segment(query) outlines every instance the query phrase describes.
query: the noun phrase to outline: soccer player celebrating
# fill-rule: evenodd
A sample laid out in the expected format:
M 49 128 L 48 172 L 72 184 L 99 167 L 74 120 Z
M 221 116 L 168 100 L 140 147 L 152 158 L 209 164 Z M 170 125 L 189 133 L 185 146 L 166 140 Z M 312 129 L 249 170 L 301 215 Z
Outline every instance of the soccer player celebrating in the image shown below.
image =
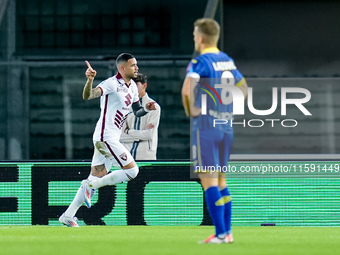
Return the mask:
M 222 168 L 227 165 L 233 141 L 233 129 L 230 124 L 218 125 L 213 124 L 215 119 L 221 116 L 232 118 L 233 106 L 227 87 L 230 86 L 235 86 L 240 89 L 245 97 L 247 96 L 247 84 L 244 77 L 237 69 L 233 60 L 226 54 L 218 49 L 217 45 L 220 33 L 220 28 L 218 23 L 214 19 L 203 18 L 195 21 L 193 34 L 194 38 L 195 48 L 201 55 L 191 61 L 187 69 L 187 74 L 182 89 L 182 100 L 186 115 L 192 117 L 192 126 L 191 130 L 192 142 L 192 154 L 194 162 L 194 169 L 196 169 L 204 191 L 206 201 L 212 221 L 215 227 L 215 233 L 200 243 L 233 243 L 233 238 L 231 228 L 231 197 L 227 186 L 225 173 L 219 172 L 206 172 L 210 165 L 214 167 L 219 166 Z M 212 98 L 207 98 L 207 93 L 211 95 L 216 94 L 220 102 L 216 103 Z
M 138 117 L 142 116 L 155 109 L 155 102 L 150 102 L 143 107 L 139 101 L 138 89 L 133 79 L 137 77 L 138 69 L 137 62 L 134 56 L 128 53 L 121 53 L 116 60 L 116 66 L 119 72 L 114 76 L 109 78 L 101 82 L 97 87 L 93 88 L 93 81 L 96 75 L 96 71 L 91 66 L 87 60 L 86 63 L 88 67 L 85 73 L 87 80 L 83 90 L 83 99 L 88 100 L 100 97 L 100 104 L 101 112 L 93 136 L 94 152 L 91 165 L 91 171 L 87 180 L 83 180 L 80 188 L 71 204 L 65 212 L 60 216 L 59 221 L 64 224 L 70 227 L 79 227 L 75 215 L 77 211 L 84 202 L 89 209 L 91 206 L 91 198 L 95 189 L 109 185 L 113 185 L 134 179 L 138 175 L 139 169 L 129 151 L 119 141 L 121 133 L 121 129 L 132 106 L 134 114 Z M 121 169 L 108 173 L 112 165 L 120 167 Z

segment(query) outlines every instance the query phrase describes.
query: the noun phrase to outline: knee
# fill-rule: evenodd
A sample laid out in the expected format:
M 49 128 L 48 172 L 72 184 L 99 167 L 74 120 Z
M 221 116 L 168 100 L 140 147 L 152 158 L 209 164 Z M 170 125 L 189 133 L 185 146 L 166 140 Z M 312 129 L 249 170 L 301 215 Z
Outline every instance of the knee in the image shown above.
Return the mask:
M 104 164 L 103 165 L 93 166 L 91 168 L 91 175 L 95 176 L 100 178 L 106 175 L 107 173 L 107 171 Z

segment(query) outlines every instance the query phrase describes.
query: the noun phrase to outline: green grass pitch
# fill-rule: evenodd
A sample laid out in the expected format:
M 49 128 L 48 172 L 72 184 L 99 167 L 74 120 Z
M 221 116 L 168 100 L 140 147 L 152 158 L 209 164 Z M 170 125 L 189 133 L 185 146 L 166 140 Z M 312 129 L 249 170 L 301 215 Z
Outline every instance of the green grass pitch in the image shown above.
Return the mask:
M 334 227 L 233 227 L 235 243 L 231 244 L 198 244 L 197 241 L 204 239 L 213 233 L 213 227 L 207 227 L 199 226 L 195 227 L 157 226 L 86 226 L 78 228 L 70 228 L 62 226 L 0 226 L 0 254 L 5 255 L 23 254 L 28 255 L 39 255 L 43 254 L 54 255 L 93 255 L 97 254 L 162 255 L 172 254 L 181 255 L 191 255 L 228 254 L 232 255 L 243 254 L 309 254 L 338 254 L 340 247 L 340 228 Z

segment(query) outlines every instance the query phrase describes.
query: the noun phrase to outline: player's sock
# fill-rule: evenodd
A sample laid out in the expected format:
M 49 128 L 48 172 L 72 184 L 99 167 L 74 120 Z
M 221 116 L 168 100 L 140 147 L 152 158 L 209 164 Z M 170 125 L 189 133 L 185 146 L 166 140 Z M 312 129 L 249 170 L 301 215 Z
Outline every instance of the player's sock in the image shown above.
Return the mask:
M 84 202 L 83 190 L 82 187 L 80 187 L 77 192 L 73 200 L 65 212 L 65 215 L 69 217 L 73 217 Z
M 77 192 L 73 200 L 65 212 L 65 215 L 69 217 L 73 217 L 84 202 L 83 188 L 81 187 L 80 187 Z M 99 179 L 98 177 L 91 175 L 89 175 L 88 179 L 90 180 L 94 180 Z
M 101 178 L 98 177 L 90 174 L 88 177 L 89 182 L 90 181 L 93 181 Z
M 227 187 L 220 191 L 224 201 L 225 202 L 224 207 L 224 214 L 225 226 L 227 234 L 230 234 L 231 232 L 231 221 L 232 205 L 232 201 L 228 187 Z
M 101 178 L 99 178 L 93 181 L 90 181 L 90 187 L 96 189 L 97 189 L 104 186 L 113 185 L 134 179 L 137 175 L 139 171 L 138 166 L 128 169 L 126 169 L 116 170 L 108 174 Z
M 213 186 L 208 188 L 205 192 L 205 197 L 206 201 L 212 221 L 215 227 L 216 235 L 218 237 L 222 237 L 224 236 L 226 231 L 225 232 L 224 211 L 224 205 L 221 194 L 217 186 Z

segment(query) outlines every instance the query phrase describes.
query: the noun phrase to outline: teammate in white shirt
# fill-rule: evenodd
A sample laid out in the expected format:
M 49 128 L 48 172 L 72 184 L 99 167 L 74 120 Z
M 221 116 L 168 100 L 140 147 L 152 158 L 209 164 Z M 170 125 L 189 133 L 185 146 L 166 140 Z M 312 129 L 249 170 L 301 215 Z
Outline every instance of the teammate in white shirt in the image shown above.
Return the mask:
M 130 153 L 119 141 L 121 133 L 121 129 L 132 106 L 134 114 L 138 117 L 144 116 L 148 112 L 152 110 L 156 110 L 155 102 L 150 102 L 143 107 L 139 101 L 138 90 L 136 84 L 132 79 L 137 77 L 138 69 L 137 62 L 134 56 L 128 53 L 122 53 L 117 57 L 116 62 L 118 73 L 114 76 L 100 83 L 97 87 L 93 88 L 93 82 L 96 72 L 91 66 L 87 60 L 86 63 L 88 67 L 85 73 L 87 77 L 87 81 L 84 87 L 83 94 L 83 99 L 88 100 L 101 97 L 100 102 L 101 113 L 93 135 L 94 152 L 91 165 L 91 172 L 87 180 L 83 180 L 81 185 L 74 199 L 68 208 L 59 219 L 60 222 L 70 227 L 78 227 L 77 220 L 75 216 L 76 212 L 84 202 L 89 209 L 91 206 L 91 198 L 95 189 L 109 185 L 113 185 L 134 179 L 138 173 L 138 167 Z M 120 167 L 121 169 L 108 173 L 112 165 Z

